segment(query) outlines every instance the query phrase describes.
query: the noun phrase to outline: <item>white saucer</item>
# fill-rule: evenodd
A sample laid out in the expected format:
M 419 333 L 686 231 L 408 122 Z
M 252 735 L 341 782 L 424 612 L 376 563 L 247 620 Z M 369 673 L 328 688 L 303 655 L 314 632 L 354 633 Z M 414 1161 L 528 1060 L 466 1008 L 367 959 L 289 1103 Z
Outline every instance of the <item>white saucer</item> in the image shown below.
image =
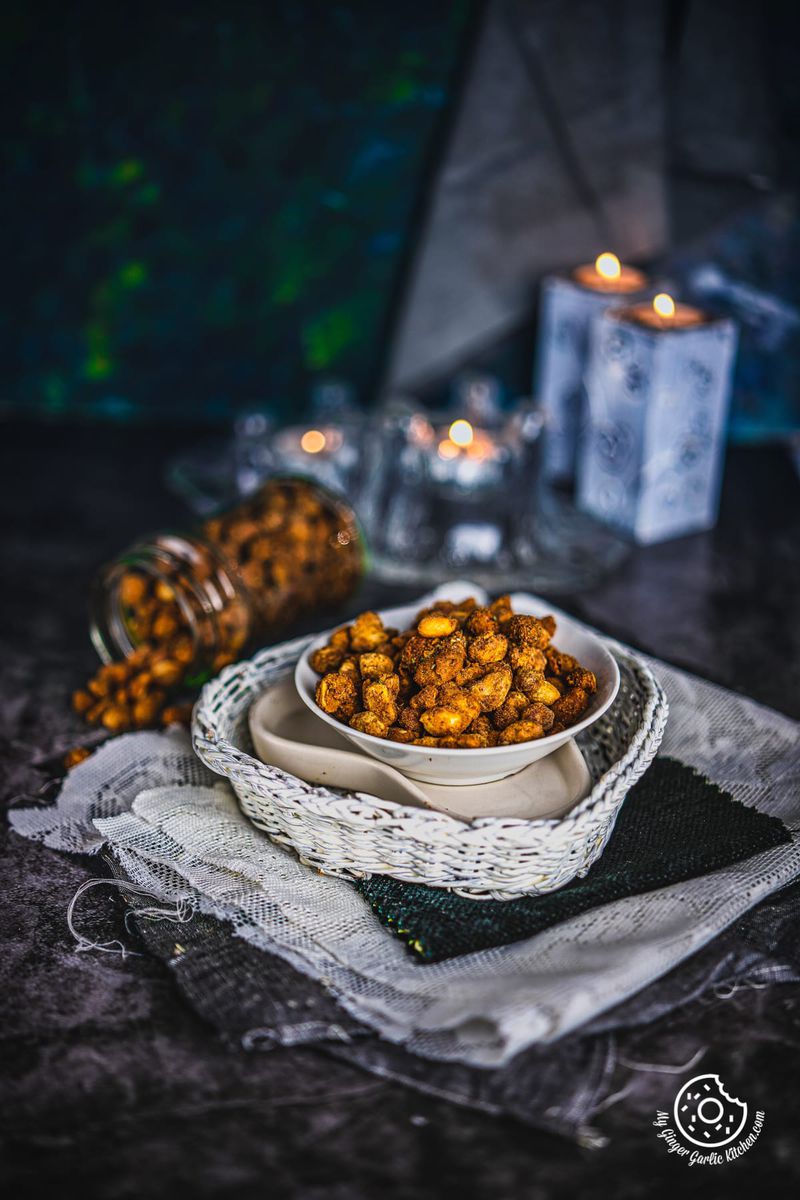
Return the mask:
M 310 783 L 367 793 L 395 803 L 437 810 L 465 820 L 488 816 L 532 820 L 555 819 L 563 816 L 588 794 L 592 782 L 585 762 L 573 739 L 515 774 L 495 782 L 451 787 L 413 780 L 354 747 L 353 743 L 308 709 L 298 694 L 293 678 L 288 677 L 265 692 L 250 708 L 249 724 L 255 752 L 260 759 Z

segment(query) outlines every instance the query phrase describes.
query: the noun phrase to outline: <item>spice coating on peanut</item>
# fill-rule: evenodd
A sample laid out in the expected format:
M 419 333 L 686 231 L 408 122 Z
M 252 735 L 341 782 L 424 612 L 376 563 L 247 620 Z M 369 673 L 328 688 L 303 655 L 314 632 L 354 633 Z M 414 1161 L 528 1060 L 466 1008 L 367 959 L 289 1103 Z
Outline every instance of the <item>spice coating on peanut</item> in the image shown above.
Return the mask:
M 481 678 L 468 686 L 469 693 L 477 700 L 482 712 L 488 712 L 492 711 L 501 705 L 505 699 L 510 689 L 513 677 L 510 667 L 503 664 L 488 672 Z
M 378 678 L 394 673 L 395 665 L 392 657 L 384 652 L 366 652 L 359 655 L 358 664 L 362 677 L 371 678 Z
M 357 731 L 379 737 L 386 737 L 390 725 L 374 712 L 368 711 L 362 711 L 350 718 L 349 725 Z
M 505 658 L 508 648 L 508 640 L 503 634 L 488 632 L 474 637 L 469 644 L 468 649 L 469 658 L 480 664 L 486 664 L 500 662 Z
M 375 649 L 379 645 L 386 640 L 386 634 L 379 615 L 372 611 L 367 611 L 356 618 L 350 631 L 350 646 L 352 650 L 363 652 Z
M 498 745 L 505 745 L 534 740 L 544 736 L 544 729 L 540 724 L 529 720 L 520 720 L 509 725 L 501 732 L 498 738 Z
M 462 733 L 470 723 L 470 716 L 467 711 L 443 706 L 436 706 L 423 712 L 420 717 L 421 723 L 427 733 L 433 736 L 450 736 Z
M 316 701 L 320 708 L 331 715 L 348 719 L 355 713 L 357 705 L 357 686 L 351 676 L 333 672 L 321 679 L 316 689 Z

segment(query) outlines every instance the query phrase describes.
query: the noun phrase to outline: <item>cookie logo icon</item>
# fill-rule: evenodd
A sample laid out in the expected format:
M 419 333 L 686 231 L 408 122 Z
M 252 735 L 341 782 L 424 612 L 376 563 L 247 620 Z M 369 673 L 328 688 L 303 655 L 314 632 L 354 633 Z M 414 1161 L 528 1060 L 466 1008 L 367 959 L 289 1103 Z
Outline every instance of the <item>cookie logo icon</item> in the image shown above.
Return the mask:
M 673 1114 L 677 1130 L 690 1142 L 697 1146 L 715 1148 L 726 1146 L 737 1138 L 743 1129 L 747 1119 L 748 1107 L 746 1103 L 728 1095 L 718 1075 L 708 1074 L 693 1078 L 681 1088 L 675 1100 Z

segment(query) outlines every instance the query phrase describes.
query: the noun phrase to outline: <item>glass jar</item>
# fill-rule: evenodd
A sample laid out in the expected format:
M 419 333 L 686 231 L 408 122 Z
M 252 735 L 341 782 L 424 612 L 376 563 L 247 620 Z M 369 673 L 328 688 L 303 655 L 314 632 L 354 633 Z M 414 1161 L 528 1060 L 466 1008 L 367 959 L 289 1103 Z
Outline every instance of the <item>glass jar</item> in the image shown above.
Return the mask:
M 139 656 L 160 686 L 193 689 L 240 656 L 247 646 L 270 637 L 305 613 L 341 602 L 355 589 L 363 570 L 364 548 L 354 513 L 345 502 L 299 476 L 271 479 L 255 493 L 226 512 L 206 520 L 196 533 L 159 533 L 139 541 L 98 573 L 92 591 L 92 640 L 104 664 Z

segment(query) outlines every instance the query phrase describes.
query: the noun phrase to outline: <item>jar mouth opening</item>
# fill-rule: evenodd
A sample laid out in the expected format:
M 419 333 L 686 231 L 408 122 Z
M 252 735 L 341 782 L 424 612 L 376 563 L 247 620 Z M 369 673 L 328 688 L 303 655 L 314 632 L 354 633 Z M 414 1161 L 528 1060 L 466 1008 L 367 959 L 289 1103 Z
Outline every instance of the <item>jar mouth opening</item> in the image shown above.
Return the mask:
M 93 592 L 90 631 L 91 641 L 102 662 L 109 663 L 128 656 L 142 644 L 142 640 L 135 639 L 132 635 L 125 616 L 125 606 L 121 594 L 122 578 L 127 575 L 137 574 L 171 588 L 183 622 L 183 632 L 191 638 L 193 651 L 192 664 L 187 664 L 187 669 L 197 662 L 200 654 L 200 646 L 196 618 L 189 601 L 185 582 L 159 568 L 157 557 L 151 553 L 131 551 L 123 555 L 108 568 L 102 581 L 98 581 Z
M 117 657 L 126 658 L 136 647 L 126 628 L 122 615 L 119 588 L 122 571 L 112 567 L 101 586 L 93 588 L 92 618 L 90 625 L 90 638 L 99 657 L 104 664 L 112 663 Z M 117 654 L 112 653 L 111 646 L 116 650 Z
M 215 548 L 183 534 L 161 532 L 134 545 L 112 563 L 95 579 L 91 607 L 91 639 L 102 661 L 109 662 L 126 657 L 143 644 L 154 644 L 155 648 L 166 648 L 162 638 L 157 636 L 154 643 L 148 633 L 139 636 L 129 625 L 135 614 L 135 602 L 126 602 L 122 594 L 123 581 L 134 575 L 157 587 L 162 584 L 177 609 L 178 634 L 191 642 L 191 659 L 184 661 L 187 675 L 196 675 L 199 669 L 205 669 L 204 657 L 217 632 L 216 623 L 226 605 L 235 599 L 240 605 L 245 602 L 239 583 Z M 202 582 L 195 575 L 201 545 L 206 558 L 210 555 L 215 564 L 215 571 Z
M 362 529 L 348 502 L 324 487 L 295 475 L 271 479 L 267 486 L 300 487 L 316 496 L 316 506 L 301 496 L 295 513 L 292 491 L 271 502 L 269 494 L 260 502 L 256 494 L 231 513 L 212 517 L 193 533 L 164 530 L 137 541 L 95 576 L 91 597 L 90 635 L 100 659 L 106 664 L 123 659 L 142 648 L 146 656 L 173 658 L 185 665 L 186 685 L 198 686 L 224 665 L 233 661 L 261 629 L 276 627 L 313 601 L 320 603 L 320 587 L 327 582 L 331 604 L 337 602 L 364 569 L 366 544 Z

